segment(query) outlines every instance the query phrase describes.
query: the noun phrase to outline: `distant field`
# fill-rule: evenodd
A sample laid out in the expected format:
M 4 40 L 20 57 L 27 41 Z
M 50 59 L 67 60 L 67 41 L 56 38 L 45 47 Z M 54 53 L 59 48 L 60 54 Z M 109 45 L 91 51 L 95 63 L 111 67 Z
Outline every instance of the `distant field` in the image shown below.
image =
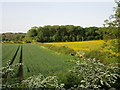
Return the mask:
M 6 63 L 10 60 L 11 63 L 12 61 L 11 65 L 18 63 L 21 63 L 22 61 L 23 65 L 22 70 L 19 68 L 17 68 L 16 73 L 17 75 L 17 73 L 22 71 L 23 77 L 26 78 L 33 75 L 38 75 L 36 74 L 41 73 L 45 75 L 51 74 L 59 72 L 64 72 L 69 70 L 74 64 L 69 60 L 73 58 L 74 57 L 70 56 L 61 54 L 57 54 L 54 52 L 47 49 L 41 48 L 40 49 L 39 45 L 29 44 L 3 44 L 2 47 L 3 51 L 2 52 L 2 58 L 3 66 L 6 66 Z
M 77 51 L 80 50 L 87 51 L 99 49 L 104 42 L 103 40 L 95 40 L 93 41 L 89 41 L 75 42 L 64 42 L 50 43 L 45 43 L 43 44 L 51 45 L 62 46 L 66 46 L 72 49 Z

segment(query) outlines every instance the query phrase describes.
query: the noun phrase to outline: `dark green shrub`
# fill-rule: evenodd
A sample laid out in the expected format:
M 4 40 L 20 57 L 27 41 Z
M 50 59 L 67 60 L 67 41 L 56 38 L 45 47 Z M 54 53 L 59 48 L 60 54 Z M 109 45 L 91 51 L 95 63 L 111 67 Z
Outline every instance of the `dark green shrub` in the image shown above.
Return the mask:
M 64 83 L 64 87 L 67 89 L 71 88 L 72 87 L 77 87 L 80 83 L 81 85 L 82 76 L 78 76 L 74 73 L 70 72 L 65 72 L 67 73 L 59 73 L 57 74 L 59 82 L 62 83 Z
M 44 45 L 44 47 L 46 47 L 51 50 L 55 51 L 59 53 L 66 54 L 70 55 L 75 56 L 76 52 L 72 49 L 69 48 L 65 46 L 60 46 L 48 45 Z
M 89 51 L 85 53 L 84 57 L 87 58 L 92 58 L 90 59 L 96 58 L 98 60 L 102 60 L 100 59 L 104 56 L 103 55 L 100 51 L 95 50 L 97 51 Z

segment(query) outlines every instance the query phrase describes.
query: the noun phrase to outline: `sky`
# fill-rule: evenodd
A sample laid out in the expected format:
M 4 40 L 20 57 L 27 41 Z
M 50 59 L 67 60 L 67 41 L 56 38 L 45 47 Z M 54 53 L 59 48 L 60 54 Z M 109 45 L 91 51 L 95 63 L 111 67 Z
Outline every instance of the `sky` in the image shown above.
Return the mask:
M 113 0 L 55 0 L 57 1 L 53 0 L 31 0 L 5 0 L 0 3 L 0 13 L 3 13 L 1 14 L 0 15 L 0 21 L 2 21 L 0 25 L 2 26 L 0 33 L 7 32 L 27 32 L 31 27 L 35 26 L 54 25 L 72 25 L 85 27 L 96 26 L 101 27 L 103 24 L 105 19 L 106 19 L 112 14 L 114 14 L 113 7 L 117 6 L 116 5 Z

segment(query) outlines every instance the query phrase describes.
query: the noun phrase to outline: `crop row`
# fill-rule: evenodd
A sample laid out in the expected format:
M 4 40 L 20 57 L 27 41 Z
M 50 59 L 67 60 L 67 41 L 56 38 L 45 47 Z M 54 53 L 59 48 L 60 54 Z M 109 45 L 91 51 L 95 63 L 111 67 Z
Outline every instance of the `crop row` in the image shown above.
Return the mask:
M 68 61 L 73 57 L 65 55 L 61 55 L 55 54 L 55 53 L 51 51 L 46 49 L 40 48 L 36 45 L 24 44 L 23 47 L 23 62 L 24 66 L 23 64 L 24 77 L 26 78 L 30 76 L 35 75 L 39 73 L 45 74 L 46 75 L 51 74 L 62 71 L 62 72 L 68 70 L 73 64 L 70 62 L 66 62 Z
M 8 62 L 11 64 L 12 64 L 14 60 L 17 55 L 17 53 L 19 49 L 19 44 L 13 44 L 15 45 L 11 44 L 2 44 L 2 66 L 6 66 Z
M 2 52 L 4 56 L 3 57 L 6 56 L 5 50 L 8 53 L 8 51 L 14 50 L 12 52 L 9 52 L 9 53 L 12 53 L 12 54 L 8 54 L 8 55 L 11 55 L 11 60 L 9 62 L 10 67 L 11 65 L 14 65 L 18 63 L 22 63 L 22 45 L 16 44 L 13 45 L 13 44 L 5 44 L 3 45 L 3 50 L 4 50 L 4 52 Z M 21 80 L 22 75 L 21 72 L 22 70 L 21 69 L 22 66 L 19 66 L 19 67 L 14 67 L 14 72 L 15 74 L 14 74 L 14 78 L 18 78 L 18 80 Z M 5 74 L 3 77 L 5 78 L 7 78 L 8 74 Z M 7 59 L 6 62 L 3 63 L 7 63 Z M 13 53 L 14 52 L 14 53 Z M 9 57 L 9 56 L 8 57 Z M 4 59 L 3 59 L 4 60 Z
M 4 44 L 3 47 L 4 47 L 3 58 L 4 62 L 6 58 L 6 63 L 9 56 L 9 59 L 11 59 L 11 61 L 9 65 L 15 65 L 17 63 L 23 63 L 23 65 L 19 65 L 21 66 L 15 68 L 15 71 L 16 75 L 14 77 L 19 79 L 20 81 L 23 80 L 23 79 L 33 75 L 38 75 L 36 74 L 41 73 L 45 75 L 51 74 L 59 72 L 64 72 L 71 68 L 72 65 L 73 67 L 73 63 L 68 61 L 72 58 L 74 57 L 66 55 L 60 54 L 58 54 L 54 52 L 47 49 L 41 48 L 37 45 L 29 44 Z M 7 58 L 4 57 L 6 56 Z M 5 45 L 7 46 L 4 46 Z

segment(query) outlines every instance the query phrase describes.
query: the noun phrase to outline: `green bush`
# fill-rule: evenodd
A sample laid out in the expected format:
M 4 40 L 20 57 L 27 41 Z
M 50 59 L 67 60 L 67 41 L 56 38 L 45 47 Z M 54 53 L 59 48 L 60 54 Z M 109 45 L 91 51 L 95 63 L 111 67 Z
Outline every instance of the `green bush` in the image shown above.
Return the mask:
M 120 88 L 120 82 L 117 81 L 120 79 L 120 75 L 118 73 L 120 69 L 120 68 L 113 66 L 106 66 L 101 63 L 98 61 L 94 59 L 90 59 L 83 61 L 79 62 L 79 61 L 75 64 L 77 64 L 75 68 L 71 70 L 72 73 L 76 73 L 76 75 L 80 76 L 82 75 L 81 85 L 80 83 L 78 87 L 76 88 L 78 89 L 82 89 L 80 88 L 85 89 L 105 89 L 116 88 L 116 89 Z
M 69 48 L 65 46 L 60 46 L 48 45 L 44 45 L 42 46 L 46 47 L 51 50 L 58 52 L 58 53 L 67 54 L 74 56 L 75 56 L 76 52 L 72 49 Z
M 57 73 L 56 75 L 48 76 L 44 76 L 41 74 L 36 75 L 32 76 L 25 80 L 20 83 L 16 82 L 16 80 L 14 80 L 14 82 L 9 83 L 5 83 L 3 86 L 4 89 L 17 88 L 30 88 L 43 89 L 47 89 L 52 90 L 50 89 L 57 90 L 66 90 L 70 89 L 74 90 L 87 89 L 85 90 L 92 89 L 103 89 L 107 90 L 111 88 L 115 88 L 116 90 L 120 88 L 120 74 L 119 72 L 120 68 L 112 65 L 110 66 L 106 66 L 101 63 L 98 61 L 94 59 L 86 59 L 84 60 L 80 60 L 76 62 L 76 66 L 71 70 L 68 71 L 70 72 L 62 73 Z M 14 65 L 16 66 L 6 67 L 2 68 L 3 73 L 2 74 L 8 73 L 9 71 L 10 76 L 13 76 L 14 72 L 12 71 L 14 71 L 13 67 L 18 66 L 20 65 L 18 64 Z M 11 81 L 11 78 L 10 79 Z
M 86 58 L 93 58 L 91 59 L 96 58 L 97 60 L 101 60 L 99 61 L 106 65 L 118 63 L 120 63 L 120 59 L 119 61 L 120 55 L 120 49 L 119 51 L 120 47 L 120 44 L 119 46 L 120 40 L 118 39 L 114 39 L 110 40 L 104 41 L 106 42 L 102 45 L 100 50 L 90 51 L 86 52 L 84 56 Z
M 9 65 L 9 63 L 8 61 L 8 65 L 5 67 L 0 68 L 0 71 L 3 71 L 0 73 L 2 76 L 2 88 L 5 89 L 14 88 L 18 87 L 19 83 L 18 77 L 16 77 L 15 69 L 19 67 L 21 64 L 22 63 L 18 63 L 14 65 Z
M 77 87 L 80 83 L 82 79 L 82 76 L 78 76 L 74 73 L 68 72 L 64 73 L 59 73 L 55 76 L 57 76 L 60 83 L 64 83 L 64 88 L 68 89 L 72 87 Z
M 87 58 L 92 58 L 90 59 L 96 58 L 97 60 L 101 60 L 101 59 L 103 55 L 97 50 L 95 51 L 89 51 L 84 54 L 84 57 Z
M 22 82 L 22 83 L 25 89 L 26 88 L 35 88 L 48 89 L 58 89 L 58 90 L 62 88 L 63 88 L 64 84 L 59 84 L 59 83 L 56 76 L 49 76 L 45 77 L 41 74 L 37 75 L 38 76 L 35 75 L 30 77 Z
M 114 55 L 109 52 L 109 51 L 102 52 L 95 50 L 97 51 L 90 51 L 85 53 L 84 57 L 87 58 L 91 58 L 91 59 L 95 58 L 95 59 L 100 61 L 102 63 L 106 65 L 113 64 L 120 63 L 119 60 L 119 56 Z

